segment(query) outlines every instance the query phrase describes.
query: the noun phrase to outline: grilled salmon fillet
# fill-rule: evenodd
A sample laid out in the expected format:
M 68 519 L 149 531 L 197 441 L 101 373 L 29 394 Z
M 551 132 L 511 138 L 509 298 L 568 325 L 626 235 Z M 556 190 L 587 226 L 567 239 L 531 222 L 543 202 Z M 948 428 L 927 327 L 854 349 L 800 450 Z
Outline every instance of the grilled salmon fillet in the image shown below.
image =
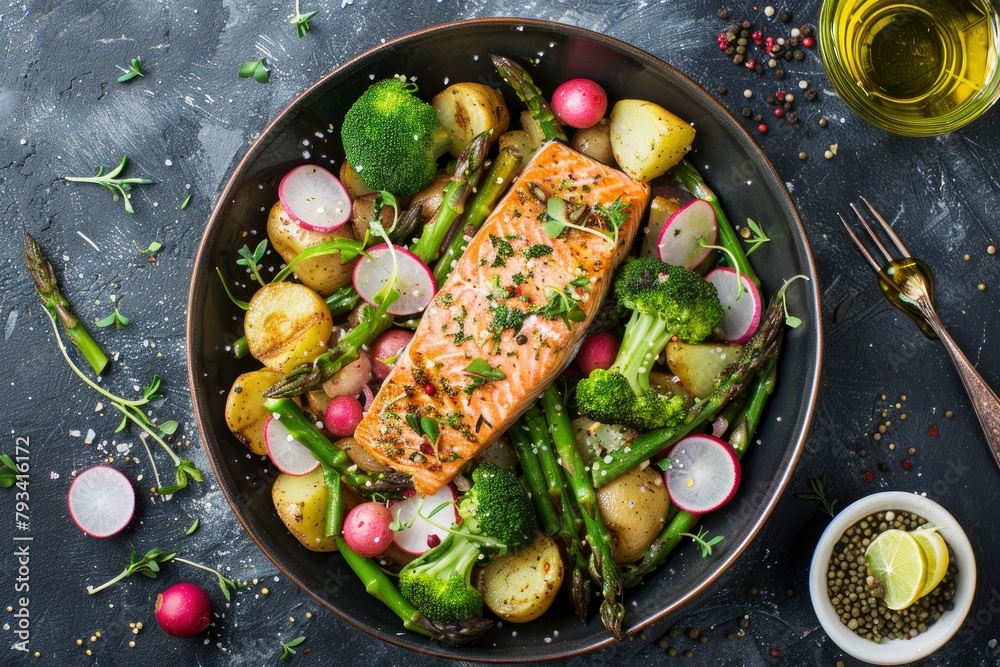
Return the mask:
M 473 457 L 496 440 L 568 364 L 608 290 L 615 269 L 628 253 L 649 200 L 649 186 L 554 141 L 541 147 L 480 229 L 423 315 L 418 328 L 356 430 L 355 439 L 379 461 L 412 476 L 417 493 L 431 494 L 449 481 Z M 587 230 L 564 226 L 557 221 L 573 223 Z

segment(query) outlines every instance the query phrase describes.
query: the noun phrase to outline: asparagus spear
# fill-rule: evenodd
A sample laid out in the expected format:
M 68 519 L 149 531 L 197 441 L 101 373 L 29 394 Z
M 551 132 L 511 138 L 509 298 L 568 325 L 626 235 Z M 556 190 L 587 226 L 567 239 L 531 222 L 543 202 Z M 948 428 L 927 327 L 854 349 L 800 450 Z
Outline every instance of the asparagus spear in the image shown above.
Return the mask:
M 424 227 L 418 241 L 408 249 L 427 264 L 437 257 L 454 223 L 465 209 L 466 200 L 482 174 L 482 168 L 489 146 L 489 139 L 492 134 L 492 129 L 475 136 L 463 150 L 458 159 L 454 174 L 444 190 L 442 201 L 433 220 Z
M 529 113 L 538 125 L 543 134 L 543 140 L 547 141 L 556 138 L 567 141 L 567 137 L 540 89 L 533 81 L 531 77 L 524 68 L 514 61 L 503 56 L 491 54 L 491 60 L 505 82 L 512 87 L 520 99 L 526 103 Z
M 462 254 L 472 236 L 482 225 L 523 165 L 523 159 L 520 154 L 509 148 L 501 149 L 498 156 L 484 178 L 482 186 L 477 190 L 459 223 L 460 228 L 451 240 L 434 267 L 434 276 L 438 285 L 442 284 L 452 270 L 454 264 Z
M 412 480 L 409 475 L 394 473 L 367 474 L 356 467 L 345 452 L 334 446 L 318 428 L 304 415 L 296 404 L 289 398 L 270 398 L 264 402 L 265 408 L 277 416 L 295 439 L 309 449 L 320 463 L 338 472 L 356 491 L 366 496 L 374 495 L 400 497 L 407 491 L 413 489 Z
M 69 303 L 60 291 L 57 279 L 52 268 L 36 241 L 29 233 L 24 232 L 24 248 L 27 267 L 34 281 L 36 290 L 43 304 L 53 318 L 58 320 L 70 341 L 79 349 L 96 374 L 100 375 L 107 366 L 109 359 L 97 342 L 93 340 L 83 325 L 72 311 Z
M 644 576 L 658 568 L 683 538 L 682 534 L 690 532 L 700 519 L 702 515 L 681 511 L 674 516 L 646 552 L 641 560 L 622 569 L 624 587 L 631 587 L 639 584 Z M 776 368 L 777 350 L 770 357 L 760 375 L 765 379 L 756 385 L 753 392 L 739 416 L 734 419 L 734 424 L 728 439 L 738 458 L 742 458 L 745 454 L 768 399 L 774 388 L 776 381 Z
M 579 536 L 580 522 L 572 500 L 566 490 L 566 482 L 561 468 L 553 452 L 545 417 L 537 405 L 532 405 L 521 422 L 508 431 L 511 435 L 525 474 L 533 499 L 551 509 L 554 514 L 554 521 L 547 521 L 546 510 L 539 511 L 543 527 L 549 535 L 561 537 L 570 565 L 570 577 L 566 580 L 568 592 L 576 614 L 583 622 L 587 621 L 590 596 L 590 580 L 588 574 L 588 561 L 581 547 Z
M 600 609 L 601 619 L 607 630 L 618 640 L 623 636 L 621 626 L 625 611 L 621 601 L 622 587 L 621 573 L 612 555 L 611 538 L 601 518 L 594 488 L 578 450 L 571 423 L 559 392 L 551 386 L 542 394 L 541 401 L 551 436 L 567 481 L 582 516 L 591 550 L 591 574 L 597 577 L 602 587 L 603 600 Z

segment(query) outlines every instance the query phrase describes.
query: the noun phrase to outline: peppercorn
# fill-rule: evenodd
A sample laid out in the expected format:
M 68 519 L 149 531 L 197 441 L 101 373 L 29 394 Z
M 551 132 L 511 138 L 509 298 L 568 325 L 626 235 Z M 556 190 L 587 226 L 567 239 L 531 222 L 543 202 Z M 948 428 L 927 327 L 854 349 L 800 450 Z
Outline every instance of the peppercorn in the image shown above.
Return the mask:
M 747 107 L 744 107 L 741 111 L 741 115 L 744 117 L 749 119 L 753 116 L 753 112 Z
M 818 123 L 821 127 L 825 127 L 824 128 L 828 126 L 828 122 L 826 118 L 821 118 Z
M 719 19 L 725 20 L 729 18 L 729 13 L 727 8 L 723 7 L 717 10 L 717 15 Z
M 791 20 L 791 16 L 790 12 L 786 11 L 781 11 L 778 15 L 780 21 L 786 23 L 787 23 Z
M 878 465 L 879 470 L 883 472 L 889 471 L 888 470 L 888 464 L 884 462 L 880 462 Z
M 763 116 L 760 114 L 755 114 L 753 119 L 754 121 L 759 123 L 763 121 Z
M 767 131 L 767 125 L 763 123 L 760 123 L 757 128 L 758 130 L 761 134 L 765 134 Z
M 744 20 L 741 24 L 741 28 L 744 30 L 749 30 L 752 26 L 751 22 L 748 20 Z
M 738 66 L 743 64 L 745 60 L 745 55 L 738 53 L 733 57 L 733 63 Z M 736 47 L 739 48 L 741 47 Z
M 801 36 L 806 37 L 813 35 L 814 30 L 812 26 L 808 24 L 805 24 L 799 27 L 799 31 Z
M 727 88 L 724 86 L 719 85 L 721 86 L 718 86 L 717 91 L 720 95 L 725 95 L 727 92 Z
M 803 95 L 804 99 L 808 101 L 815 101 L 818 97 L 818 93 L 815 88 L 809 87 L 804 90 Z
M 796 61 L 802 61 L 805 57 L 805 53 L 800 49 L 796 49 L 791 53 Z
M 804 37 L 802 40 L 802 46 L 806 48 L 812 48 L 815 43 L 814 37 Z
M 783 79 L 785 76 L 785 71 L 780 68 L 775 71 L 775 77 L 779 79 Z

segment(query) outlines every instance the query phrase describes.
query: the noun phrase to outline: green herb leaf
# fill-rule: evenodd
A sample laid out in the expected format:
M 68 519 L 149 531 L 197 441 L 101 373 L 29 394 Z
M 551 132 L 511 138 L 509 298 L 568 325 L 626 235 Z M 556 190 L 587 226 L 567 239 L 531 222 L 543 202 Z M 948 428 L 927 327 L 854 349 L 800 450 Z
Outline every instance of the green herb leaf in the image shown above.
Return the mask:
M 179 424 L 176 420 L 169 420 L 159 425 L 159 429 L 162 433 L 167 435 L 171 435 L 177 431 Z
M 119 433 L 125 430 L 128 423 L 128 419 L 124 414 L 118 426 L 113 433 Z
M 775 297 L 781 300 L 785 319 L 785 324 L 791 328 L 796 328 L 802 324 L 802 320 L 789 312 L 786 296 L 787 288 L 795 281 L 799 279 L 809 280 L 808 277 L 802 274 L 798 274 L 785 281 Z
M 17 481 L 18 470 L 14 462 L 10 456 L 6 454 L 0 454 L 0 488 L 9 488 L 14 485 Z
M 436 420 L 430 417 L 424 417 L 420 419 L 421 430 L 423 434 L 427 436 L 432 444 L 437 442 L 440 434 L 439 424 Z
M 252 252 L 246 244 L 237 251 L 241 258 L 236 260 L 236 264 L 246 267 L 247 270 L 262 287 L 265 286 L 265 282 L 260 273 L 262 266 L 261 262 L 267 251 L 268 240 L 264 238 Z
M 821 475 L 812 477 L 808 480 L 813 493 L 802 493 L 796 494 L 799 498 L 819 501 L 821 505 L 821 509 L 831 517 L 835 516 L 838 499 L 834 498 L 828 498 L 827 493 L 825 475 Z
M 296 654 L 294 647 L 301 645 L 306 640 L 306 636 L 299 636 L 286 642 L 279 642 L 282 650 L 279 660 L 284 661 L 292 655 Z
M 724 539 L 724 536 L 720 535 L 707 540 L 705 539 L 708 535 L 708 530 L 700 527 L 697 535 L 689 533 L 680 533 L 680 535 L 690 537 L 694 542 L 698 544 L 703 558 L 705 558 L 712 554 L 713 547 Z
M 145 254 L 149 254 L 151 255 L 157 252 L 163 247 L 162 244 L 156 241 L 151 242 L 146 249 L 141 249 L 138 245 L 134 240 L 133 244 L 140 253 Z
M 112 313 L 106 317 L 96 322 L 96 326 L 104 328 L 114 325 L 119 330 L 129 324 L 130 318 L 122 315 L 116 306 Z
M 230 301 L 239 308 L 245 311 L 249 310 L 249 303 L 245 301 L 236 298 L 230 289 L 228 283 L 222 273 L 220 268 L 216 266 L 216 270 L 225 292 Z
M 183 201 L 180 207 L 181 210 L 185 210 L 191 202 L 192 198 L 193 195 L 189 194 Z
M 116 577 L 96 588 L 88 586 L 87 590 L 88 594 L 94 594 L 122 580 L 135 574 L 139 574 L 151 578 L 156 578 L 159 571 L 159 563 L 169 562 L 175 558 L 176 553 L 168 553 L 153 547 L 140 558 L 134 549 L 131 553 L 128 566 Z
M 162 381 L 159 376 L 154 375 L 153 377 L 143 390 L 143 398 L 147 401 L 151 401 L 161 397 L 159 391 Z
M 418 415 L 414 412 L 409 412 L 405 414 L 405 418 L 408 424 L 418 435 L 422 435 L 423 432 Z
M 200 518 L 195 518 L 193 522 L 185 531 L 185 536 L 189 536 L 195 533 L 198 529 L 200 525 Z
M 144 76 L 142 69 L 142 63 L 140 57 L 131 58 L 128 70 L 116 79 L 118 82 L 123 83 L 135 78 Z
M 309 31 L 311 27 L 309 21 L 317 12 L 317 11 L 308 12 L 303 14 L 300 9 L 299 0 L 296 0 L 295 9 L 296 7 L 295 15 L 291 18 L 290 22 L 296 26 L 297 34 L 299 38 L 304 37 Z
M 243 62 L 238 74 L 240 78 L 252 78 L 259 83 L 267 83 L 269 79 L 269 71 L 263 58 L 259 60 Z
M 465 387 L 465 392 L 471 394 L 475 389 L 489 382 L 505 380 L 507 377 L 503 371 L 490 365 L 485 359 L 477 358 L 472 361 L 464 368 L 464 372 L 471 375 L 470 384 Z
M 740 235 L 744 242 L 750 244 L 750 248 L 746 250 L 745 255 L 748 256 L 762 245 L 771 240 L 763 231 L 759 224 L 748 217 L 746 234 L 742 230 Z

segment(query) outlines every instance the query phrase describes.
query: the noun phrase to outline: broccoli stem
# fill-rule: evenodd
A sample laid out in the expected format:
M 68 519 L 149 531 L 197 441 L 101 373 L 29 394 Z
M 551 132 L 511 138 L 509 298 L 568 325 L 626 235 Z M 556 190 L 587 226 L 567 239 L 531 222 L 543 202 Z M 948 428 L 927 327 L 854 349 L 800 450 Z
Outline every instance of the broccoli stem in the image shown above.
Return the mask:
M 604 626 L 618 640 L 623 636 L 621 626 L 625 612 L 621 599 L 622 587 L 621 573 L 612 555 L 610 535 L 600 515 L 595 490 L 579 452 L 569 417 L 559 392 L 551 385 L 542 394 L 541 401 L 553 443 L 559 455 L 561 464 L 582 516 L 591 548 L 592 572 L 599 575 L 603 596 L 600 612 Z
M 70 305 L 61 292 L 58 282 L 51 265 L 45 257 L 39 245 L 29 233 L 24 232 L 24 248 L 27 267 L 35 284 L 36 291 L 44 306 L 54 319 L 58 320 L 70 341 L 79 349 L 96 374 L 100 375 L 108 364 L 109 359 L 97 342 L 93 340 L 89 333 L 71 309 Z
M 387 314 L 387 307 L 399 295 L 393 292 L 394 296 L 385 298 L 377 307 L 368 305 L 362 313 L 361 322 L 334 346 L 319 356 L 312 362 L 297 366 L 264 392 L 264 396 L 270 398 L 285 398 L 300 395 L 316 388 L 345 366 L 359 357 L 359 351 L 363 346 L 371 344 L 376 337 L 392 325 L 392 317 Z
M 409 250 L 427 264 L 432 262 L 438 255 L 454 223 L 465 209 L 465 202 L 481 175 L 483 165 L 489 146 L 489 139 L 492 134 L 492 129 L 475 136 L 459 156 L 453 176 L 445 187 L 442 201 L 433 220 L 424 227 L 421 236 Z
M 623 582 L 625 587 L 632 587 L 639 584 L 644 576 L 658 568 L 672 551 L 682 541 L 682 534 L 690 532 L 699 521 L 702 515 L 682 511 L 677 513 L 647 550 L 640 561 L 623 569 Z M 761 382 L 756 383 L 752 394 L 741 410 L 741 414 L 736 417 L 728 439 L 738 458 L 743 459 L 767 401 L 774 388 L 776 381 L 776 371 L 777 349 L 771 355 L 760 373 Z
M 434 267 L 434 276 L 439 287 L 450 273 L 454 265 L 465 250 L 471 237 L 483 224 L 510 183 L 520 170 L 523 163 L 521 155 L 508 147 L 500 150 L 499 154 L 484 178 L 482 187 L 478 188 L 460 222 L 461 227 L 451 240 Z
M 392 473 L 381 473 L 370 475 L 358 470 L 346 453 L 332 444 L 313 422 L 308 419 L 290 398 L 268 398 L 264 403 L 265 408 L 273 413 L 287 429 L 293 438 L 308 448 L 320 463 L 334 470 L 342 476 L 344 480 L 362 494 L 367 496 L 382 495 L 401 497 L 404 492 L 412 488 L 412 479 L 407 475 Z
M 658 355 L 666 346 L 672 335 L 666 328 L 666 321 L 655 315 L 641 313 L 635 310 L 625 328 L 625 332 L 615 364 L 616 368 L 627 378 L 633 391 L 638 395 L 650 391 L 650 373 Z M 618 366 L 620 360 L 624 360 L 624 365 Z
M 517 95 L 527 106 L 530 116 L 535 120 L 542 132 L 544 142 L 556 138 L 567 141 L 567 137 L 541 90 L 534 82 L 532 78 L 523 67 L 511 59 L 491 53 L 491 59 L 496 69 L 507 84 L 511 86 Z
M 696 196 L 709 202 L 712 206 L 716 214 L 720 245 L 730 251 L 735 258 L 736 266 L 731 267 L 748 276 L 759 290 L 761 286 L 760 282 L 748 260 L 734 227 L 730 224 L 718 198 L 705 182 L 702 176 L 692 164 L 685 160 L 673 168 L 672 175 L 683 187 Z
M 562 469 L 553 451 L 545 416 L 536 403 L 529 407 L 523 419 L 529 429 L 530 441 L 528 456 L 537 459 L 544 478 L 542 491 L 547 494 L 553 506 L 560 508 L 558 532 L 571 563 L 570 576 L 567 580 L 568 592 L 576 614 L 585 624 L 588 618 L 590 595 L 590 581 L 588 560 L 581 547 L 579 536 L 581 522 L 573 500 L 567 491 L 567 483 Z
M 772 299 L 763 315 L 761 324 L 738 359 L 724 371 L 721 382 L 707 399 L 696 403 L 688 412 L 683 421 L 677 426 L 654 429 L 641 435 L 632 442 L 630 446 L 609 454 L 613 458 L 610 463 L 595 461 L 591 470 L 595 486 L 603 486 L 711 420 L 728 403 L 752 386 L 760 368 L 764 366 L 777 349 L 783 330 L 783 309 L 780 302 Z

